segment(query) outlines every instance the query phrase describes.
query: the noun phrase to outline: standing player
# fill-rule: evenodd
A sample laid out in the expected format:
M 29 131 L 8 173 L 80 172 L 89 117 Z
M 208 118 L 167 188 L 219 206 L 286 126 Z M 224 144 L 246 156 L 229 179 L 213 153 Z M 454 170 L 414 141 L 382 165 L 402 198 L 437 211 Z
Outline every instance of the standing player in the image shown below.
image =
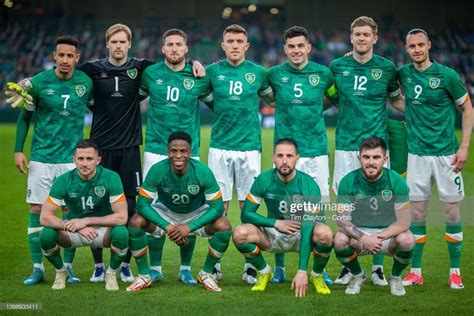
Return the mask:
M 426 241 L 426 217 L 433 180 L 435 180 L 443 207 L 446 225 L 445 236 L 448 246 L 450 261 L 449 286 L 454 289 L 463 289 L 463 285 L 460 272 L 460 264 L 463 236 L 460 214 L 460 202 L 464 197 L 464 187 L 461 172 L 467 160 L 473 121 L 472 106 L 468 93 L 459 76 L 453 69 L 441 65 L 429 58 L 431 43 L 426 32 L 421 29 L 413 29 L 406 35 L 406 48 L 412 63 L 401 67 L 399 71 L 400 81 L 404 88 L 406 99 L 406 117 L 408 132 L 408 159 L 407 182 L 410 189 L 410 200 L 413 206 L 411 230 L 416 238 L 415 253 L 410 273 L 404 280 L 404 285 L 424 284 L 421 272 L 423 247 Z M 462 139 L 459 147 L 455 132 L 455 118 L 456 106 L 462 111 Z
M 139 147 L 142 143 L 142 128 L 140 108 L 140 102 L 142 98 L 139 94 L 140 82 L 144 69 L 155 62 L 148 60 L 128 57 L 128 52 L 131 47 L 132 33 L 129 27 L 123 24 L 113 24 L 105 33 L 106 44 L 109 51 L 109 57 L 84 63 L 78 68 L 83 71 L 92 79 L 94 86 L 94 104 L 91 108 L 93 115 L 92 127 L 90 137 L 98 146 L 101 157 L 101 164 L 105 167 L 117 172 L 120 176 L 124 187 L 124 191 L 127 201 L 129 219 L 135 213 L 136 197 L 142 178 L 141 156 Z M 93 249 L 95 267 L 91 282 L 104 282 L 105 270 L 102 258 L 102 248 Z M 120 276 L 123 282 L 133 282 L 133 277 L 129 265 L 131 254 L 128 253 L 121 266 Z M 203 70 L 199 63 L 196 67 Z M 201 77 L 204 72 L 200 72 Z
M 358 157 L 358 147 L 362 140 L 372 136 L 380 137 L 388 144 L 388 119 L 386 105 L 388 97 L 393 107 L 399 109 L 403 107 L 404 99 L 400 92 L 397 80 L 397 71 L 395 65 L 390 61 L 373 53 L 373 47 L 378 39 L 377 33 L 378 27 L 373 18 L 362 16 L 357 18 L 352 22 L 350 39 L 353 46 L 353 50 L 351 55 L 334 60 L 329 66 L 335 78 L 339 101 L 338 106 L 339 111 L 336 130 L 336 144 L 333 189 L 337 194 L 340 180 L 348 173 L 360 167 Z M 388 285 L 383 272 L 383 255 L 373 256 L 372 281 L 375 285 Z M 334 282 L 338 284 L 348 284 L 350 277 L 348 269 L 343 269 L 339 277 Z
M 254 179 L 260 172 L 261 133 L 259 117 L 259 95 L 271 102 L 273 96 L 264 68 L 244 59 L 249 46 L 246 29 L 236 23 L 227 27 L 224 31 L 221 46 L 225 53 L 226 59 L 210 65 L 207 69 L 213 92 L 213 109 L 215 116 L 212 126 L 210 143 L 208 164 L 215 175 L 222 192 L 225 210 L 225 214 L 227 214 L 234 184 L 235 184 L 240 208 L 242 208 L 245 198 Z M 243 279 L 250 283 L 255 283 L 256 272 L 250 265 L 245 264 Z M 220 276 L 220 268 L 218 264 L 215 273 Z
M 296 168 L 310 175 L 317 183 L 321 191 L 322 202 L 329 202 L 329 163 L 326 130 L 323 113 L 324 97 L 333 97 L 336 93 L 333 75 L 327 67 L 308 61 L 308 55 L 311 50 L 308 32 L 304 27 L 295 26 L 286 30 L 284 35 L 285 41 L 284 49 L 287 56 L 288 62 L 271 68 L 268 72 L 269 81 L 275 95 L 276 120 L 274 138 L 274 143 L 283 138 L 292 138 L 296 140 L 299 150 L 299 158 Z M 273 283 L 283 282 L 286 278 L 283 265 L 277 265 L 284 263 L 284 258 L 277 257 Z
M 314 263 L 311 275 L 311 281 L 314 285 L 317 293 L 329 295 L 330 291 L 323 279 L 322 273 L 328 261 L 332 248 L 332 230 L 325 224 L 324 213 L 319 212 L 318 205 L 321 195 L 318 185 L 308 174 L 295 169 L 298 159 L 298 146 L 292 139 L 284 138 L 277 141 L 274 147 L 274 153 L 272 158 L 275 168 L 261 174 L 255 180 L 245 202 L 241 217 L 243 223 L 235 228 L 233 235 L 234 242 L 238 250 L 243 253 L 258 270 L 256 285 L 252 287 L 252 291 L 264 291 L 273 274 L 270 268 L 263 257 L 260 249 L 272 252 L 299 252 L 299 260 L 298 271 L 292 283 L 292 289 L 295 289 L 295 296 L 300 297 L 305 295 L 308 282 L 307 269 L 311 249 L 314 243 Z M 267 207 L 268 217 L 261 215 L 256 212 L 263 198 Z M 316 219 L 316 215 L 322 218 L 319 220 L 306 220 L 307 215 Z
M 142 186 L 138 200 L 138 213 L 134 215 L 129 224 L 130 238 L 130 243 L 133 255 L 136 259 L 139 271 L 139 275 L 127 290 L 132 291 L 139 291 L 149 286 L 151 282 L 146 258 L 147 246 L 146 231 L 158 237 L 167 234 L 171 240 L 180 246 L 187 243 L 190 234 L 209 237 L 209 251 L 204 265 L 198 276 L 199 281 L 208 291 L 221 291 L 212 273 L 215 264 L 222 257 L 228 246 L 232 231 L 229 221 L 223 216 L 224 210 L 220 191 L 214 176 L 209 168 L 196 159 L 191 159 L 192 138 L 187 133 L 179 131 L 171 134 L 168 139 L 168 158 L 154 165 L 149 171 Z
M 116 277 L 116 272 L 128 250 L 129 235 L 125 225 L 127 221 L 127 207 L 122 185 L 118 174 L 99 165 L 101 158 L 98 154 L 97 146 L 89 140 L 82 140 L 77 143 L 73 159 L 76 168 L 63 174 L 56 179 L 42 207 L 40 221 L 45 226 L 40 235 L 42 252 L 56 269 L 56 278 L 52 288 L 60 290 L 66 288 L 66 270 L 59 251 L 61 247 L 79 247 L 84 246 L 111 247 L 111 261 L 105 277 L 107 290 L 114 291 L 119 289 Z M 63 199 L 69 211 L 65 214 L 66 221 L 54 216 Z
M 17 124 L 15 151 L 15 165 L 20 172 L 26 174 L 29 166 L 28 178 L 27 201 L 30 205 L 28 229 L 28 239 L 34 268 L 32 273 L 24 282 L 25 286 L 36 284 L 44 280 L 44 270 L 40 245 L 39 234 L 43 228 L 40 222 L 40 215 L 41 207 L 55 178 L 65 172 L 74 168 L 71 158 L 74 153 L 74 146 L 83 136 L 84 117 L 85 111 L 92 89 L 92 82 L 83 72 L 75 70 L 75 66 L 79 60 L 80 56 L 78 49 L 79 41 L 71 36 L 59 36 L 56 42 L 56 48 L 53 55 L 57 67 L 42 72 L 27 80 L 22 83 L 23 88 L 32 98 L 33 105 L 21 109 Z M 31 119 L 34 113 L 36 120 L 32 142 L 30 162 L 26 157 L 23 150 Z
M 145 177 L 152 166 L 162 160 L 167 158 L 167 140 L 171 133 L 179 130 L 184 131 L 191 135 L 193 142 L 192 157 L 199 159 L 200 127 L 199 100 L 207 102 L 212 100 L 208 77 L 194 78 L 191 66 L 186 64 L 185 57 L 188 51 L 186 33 L 178 29 L 170 29 L 162 35 L 162 50 L 165 60 L 147 68 L 142 76 L 140 91 L 141 96 L 149 96 L 148 120 L 147 125 L 144 158 L 144 173 Z M 192 255 L 195 244 L 195 236 L 188 238 L 188 243 L 180 248 L 181 254 L 181 264 L 179 279 L 186 284 L 197 284 L 196 280 L 192 279 L 191 268 Z M 162 279 L 161 260 L 165 237 L 164 235 L 158 238 L 150 237 L 150 254 L 152 279 L 157 281 Z
M 358 255 L 381 253 L 393 256 L 393 265 L 390 280 L 390 293 L 397 296 L 405 296 L 405 290 L 401 278 L 401 273 L 408 265 L 413 254 L 414 236 L 408 229 L 410 222 L 410 204 L 408 200 L 408 188 L 403 178 L 396 172 L 383 167 L 388 158 L 385 143 L 381 138 L 372 137 L 365 140 L 360 144 L 360 151 L 359 158 L 361 167 L 347 174 L 340 182 L 337 201 L 339 208 L 337 218 L 339 229 L 334 238 L 334 248 L 337 257 L 342 264 L 351 271 L 353 276 L 344 293 L 349 294 L 359 294 L 362 285 L 366 278 L 357 259 Z

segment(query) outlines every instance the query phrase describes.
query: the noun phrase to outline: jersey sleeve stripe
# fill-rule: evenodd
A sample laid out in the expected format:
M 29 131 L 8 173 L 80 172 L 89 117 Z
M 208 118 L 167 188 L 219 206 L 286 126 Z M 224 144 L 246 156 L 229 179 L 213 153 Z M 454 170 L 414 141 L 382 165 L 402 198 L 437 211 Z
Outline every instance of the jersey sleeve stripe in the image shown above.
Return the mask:
M 109 199 L 111 204 L 112 204 L 124 201 L 126 200 L 125 196 L 122 192 L 122 194 L 115 196 L 110 196 L 110 198 Z
M 392 98 L 397 96 L 401 94 L 401 93 L 400 89 L 398 89 L 394 91 L 389 93 L 389 97 Z
M 220 191 L 213 193 L 209 194 L 205 194 L 205 197 L 207 201 L 214 201 L 222 197 L 222 195 L 221 191 Z
M 151 199 L 155 199 L 157 195 L 156 193 L 149 191 L 146 190 L 142 188 L 140 188 L 139 191 L 139 195 L 143 197 Z
M 465 103 L 466 101 L 469 97 L 468 93 L 467 93 L 460 98 L 456 100 L 455 99 L 455 103 L 458 107 L 459 106 Z
M 261 198 L 258 197 L 250 193 L 247 194 L 247 199 L 251 202 L 258 205 L 261 203 Z
M 395 205 L 394 206 L 396 211 L 400 211 L 409 210 L 411 209 L 411 205 L 410 202 L 406 201 L 408 202 L 399 203 L 395 203 Z
M 271 87 L 269 86 L 268 88 L 264 90 L 259 93 L 260 96 L 264 96 L 269 94 L 273 91 Z
M 51 197 L 52 196 L 48 196 L 46 200 L 48 203 L 57 207 L 61 206 L 61 200 L 56 199 Z

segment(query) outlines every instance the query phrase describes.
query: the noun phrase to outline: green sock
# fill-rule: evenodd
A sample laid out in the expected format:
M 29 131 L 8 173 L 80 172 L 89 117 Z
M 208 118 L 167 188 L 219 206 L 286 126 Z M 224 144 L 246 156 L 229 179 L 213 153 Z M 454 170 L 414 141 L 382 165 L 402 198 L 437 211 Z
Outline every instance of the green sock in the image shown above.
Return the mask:
M 64 263 L 71 264 L 73 263 L 75 257 L 76 249 L 77 248 L 70 247 L 68 248 L 64 248 Z
M 150 265 L 153 266 L 161 266 L 162 257 L 164 244 L 167 237 L 163 236 L 158 238 L 148 235 L 148 242 L 150 261 Z
M 350 247 L 347 247 L 343 249 L 336 249 L 335 247 L 335 252 L 336 256 L 341 263 L 350 270 L 350 271 L 353 275 L 357 275 L 361 273 L 363 271 L 362 270 L 359 263 L 357 259 L 357 253 L 354 249 Z
M 372 264 L 374 265 L 378 265 L 383 266 L 384 262 L 384 254 L 374 254 L 372 257 Z
M 420 222 L 412 222 L 410 227 L 410 231 L 412 232 L 415 237 L 415 245 L 413 251 L 413 256 L 411 266 L 413 268 L 421 269 L 422 265 L 422 256 L 427 237 L 426 236 L 426 221 Z
M 132 227 L 128 226 L 129 236 L 129 242 L 132 255 L 135 258 L 138 269 L 139 274 L 145 275 L 149 274 L 149 269 L 146 255 L 148 251 L 148 241 L 144 229 Z
M 226 231 L 218 231 L 210 238 L 208 252 L 205 263 L 203 267 L 203 271 L 207 273 L 211 273 L 215 265 L 226 251 L 228 247 L 230 239 L 232 235 L 232 230 L 228 230 Z
M 463 239 L 463 231 L 462 226 L 460 222 L 454 222 L 448 223 L 447 221 L 445 229 L 445 240 L 447 241 L 450 260 L 450 268 L 460 268 Z
M 248 263 L 250 263 L 258 270 L 263 270 L 266 266 L 267 264 L 261 253 L 260 249 L 256 244 L 250 243 L 245 243 L 243 244 L 235 247 L 247 258 L 248 258 Z
M 43 228 L 40 223 L 40 214 L 33 213 L 29 212 L 28 233 L 28 239 L 30 251 L 32 262 L 34 264 L 38 263 L 38 264 L 42 263 L 42 259 L 43 255 L 41 250 L 40 237 L 40 233 Z
M 314 262 L 313 267 L 312 269 L 315 273 L 320 274 L 322 273 L 329 260 L 332 249 L 332 245 L 326 245 L 318 243 L 316 243 L 314 250 Z
M 129 233 L 126 227 L 121 225 L 122 226 L 116 226 L 112 228 L 110 232 L 111 242 L 111 249 L 110 268 L 115 270 L 119 267 L 128 251 L 129 239 Z
M 40 238 L 40 246 L 45 256 L 50 263 L 57 269 L 62 269 L 64 266 L 64 264 L 60 254 L 59 239 L 58 232 L 54 229 L 46 227 L 41 231 Z
M 397 248 L 394 253 L 393 258 L 393 263 L 391 275 L 399 278 L 402 272 L 410 263 L 411 259 L 413 255 L 413 249 L 407 250 L 402 250 L 398 248 Z
M 190 235 L 186 238 L 188 239 L 188 244 L 180 247 L 180 251 L 181 263 L 182 266 L 191 266 L 191 262 L 196 242 L 196 236 L 194 235 Z M 151 247 L 150 249 L 150 257 L 152 252 Z M 162 249 L 164 247 L 161 247 L 161 251 Z M 164 243 L 164 238 L 163 241 Z M 160 261 L 161 263 L 161 258 Z
M 285 267 L 285 253 L 275 253 L 275 266 L 281 267 Z

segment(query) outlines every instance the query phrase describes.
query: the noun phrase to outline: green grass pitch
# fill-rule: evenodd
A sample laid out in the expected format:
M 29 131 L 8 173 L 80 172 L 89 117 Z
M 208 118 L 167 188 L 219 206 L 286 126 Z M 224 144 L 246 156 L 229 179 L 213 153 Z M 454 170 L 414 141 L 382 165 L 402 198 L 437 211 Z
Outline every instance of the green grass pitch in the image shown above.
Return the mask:
M 120 292 L 108 293 L 102 285 L 89 282 L 93 263 L 89 248 L 79 248 L 73 267 L 82 283 L 68 286 L 66 290 L 58 292 L 51 290 L 54 273 L 53 267 L 45 260 L 47 282 L 34 286 L 23 286 L 22 281 L 32 272 L 27 242 L 27 220 L 28 206 L 25 202 L 26 177 L 17 172 L 13 163 L 15 125 L 0 125 L 1 144 L 0 159 L 3 163 L 0 173 L 1 224 L 0 269 L 0 303 L 42 303 L 42 311 L 49 314 L 123 314 L 129 313 L 144 314 L 191 314 L 195 315 L 264 314 L 368 314 L 382 313 L 387 314 L 446 314 L 457 315 L 474 313 L 474 254 L 473 250 L 474 238 L 473 202 L 474 182 L 474 150 L 471 145 L 470 161 L 464 172 L 466 198 L 461 207 L 464 225 L 464 245 L 462 263 L 464 290 L 450 290 L 447 284 L 449 267 L 447 247 L 443 237 L 444 231 L 438 203 L 431 202 L 428 232 L 428 241 L 425 247 L 423 272 L 425 284 L 419 287 L 408 287 L 406 297 L 391 297 L 388 287 L 382 288 L 373 286 L 370 281 L 366 282 L 360 295 L 348 296 L 344 294 L 344 287 L 332 286 L 330 295 L 316 295 L 311 284 L 306 298 L 295 298 L 290 289 L 290 282 L 276 285 L 270 284 L 264 293 L 250 293 L 250 287 L 241 281 L 243 258 L 231 243 L 222 261 L 224 278 L 220 284 L 223 290 L 220 294 L 208 292 L 197 286 L 185 286 L 177 281 L 179 265 L 179 249 L 167 240 L 164 252 L 163 269 L 165 281 L 139 293 L 126 293 L 126 284 L 120 283 Z M 272 130 L 263 130 L 262 171 L 271 167 Z M 207 241 L 198 238 L 192 266 L 195 275 L 199 270 L 207 252 Z M 294 276 L 297 263 L 297 254 L 287 254 L 286 259 L 287 274 L 290 279 Z M 202 128 L 202 160 L 207 163 L 207 149 L 210 130 L 206 127 Z M 333 253 L 327 268 L 331 277 L 336 277 L 340 267 Z M 237 204 L 233 201 L 229 216 L 233 227 L 239 223 Z M 334 144 L 334 129 L 329 129 L 328 134 L 332 153 Z M 385 257 L 385 269 L 387 276 L 391 268 L 392 258 Z M 361 260 L 364 268 L 370 269 L 370 258 L 365 257 Z M 270 265 L 274 264 L 273 255 L 265 255 Z M 6 310 L 0 310 L 0 315 L 11 313 Z M 105 251 L 107 261 L 109 251 Z

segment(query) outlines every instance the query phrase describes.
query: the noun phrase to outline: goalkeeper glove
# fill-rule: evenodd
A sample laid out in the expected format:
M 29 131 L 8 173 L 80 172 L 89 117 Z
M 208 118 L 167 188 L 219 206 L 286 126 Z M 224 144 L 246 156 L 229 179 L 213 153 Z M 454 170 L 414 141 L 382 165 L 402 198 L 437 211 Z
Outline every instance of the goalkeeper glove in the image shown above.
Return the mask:
M 33 99 L 26 91 L 22 86 L 16 83 L 12 82 L 8 82 L 7 85 L 7 91 L 5 91 L 5 95 L 9 98 L 5 101 L 8 103 L 14 108 L 19 107 L 25 107 L 27 108 L 33 106 Z

